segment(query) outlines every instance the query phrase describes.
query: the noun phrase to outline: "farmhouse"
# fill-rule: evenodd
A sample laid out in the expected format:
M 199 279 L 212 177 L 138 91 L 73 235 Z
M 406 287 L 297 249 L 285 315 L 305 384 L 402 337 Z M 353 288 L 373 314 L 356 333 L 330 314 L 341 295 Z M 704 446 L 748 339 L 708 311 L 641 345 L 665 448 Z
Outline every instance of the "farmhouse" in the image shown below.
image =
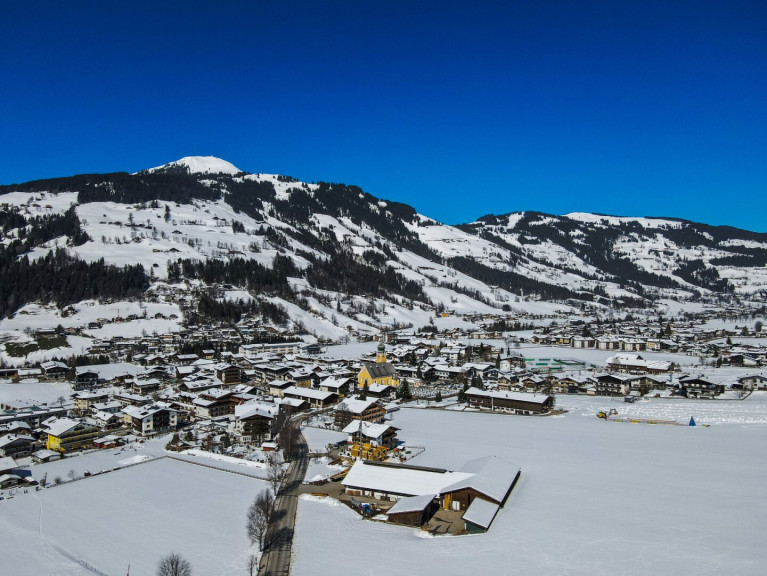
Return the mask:
M 337 427 L 342 428 L 355 419 L 367 422 L 380 422 L 384 419 L 386 412 L 385 408 L 377 403 L 377 399 L 366 400 L 362 400 L 355 398 L 347 398 L 338 404 L 335 410 L 335 423 Z
M 541 414 L 550 411 L 554 403 L 553 397 L 543 394 L 534 394 L 518 392 L 482 390 L 474 386 L 465 391 L 467 401 L 472 407 L 489 409 L 493 411 L 499 411 L 517 414 Z
M 468 462 L 457 471 L 380 462 L 356 461 L 342 482 L 347 494 L 372 497 L 376 499 L 402 501 L 401 506 L 392 506 L 397 524 L 428 520 L 429 513 L 440 507 L 447 510 L 469 511 L 476 500 L 483 500 L 488 505 L 480 505 L 489 509 L 475 512 L 469 518 L 477 520 L 491 518 L 482 529 L 487 529 L 499 508 L 505 504 L 521 473 L 519 468 L 496 456 L 488 456 Z

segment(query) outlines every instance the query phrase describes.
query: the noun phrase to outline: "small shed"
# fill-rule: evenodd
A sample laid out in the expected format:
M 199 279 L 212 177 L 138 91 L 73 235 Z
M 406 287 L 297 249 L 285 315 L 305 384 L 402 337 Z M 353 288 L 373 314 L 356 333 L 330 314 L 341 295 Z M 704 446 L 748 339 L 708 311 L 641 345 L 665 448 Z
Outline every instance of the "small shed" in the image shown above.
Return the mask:
M 401 498 L 387 513 L 389 522 L 410 526 L 420 526 L 429 520 L 438 506 L 434 501 L 438 496 L 437 493 L 417 496 Z
M 476 498 L 470 504 L 463 516 L 466 531 L 470 533 L 479 533 L 486 532 L 492 523 L 499 509 L 499 505 L 480 498 Z

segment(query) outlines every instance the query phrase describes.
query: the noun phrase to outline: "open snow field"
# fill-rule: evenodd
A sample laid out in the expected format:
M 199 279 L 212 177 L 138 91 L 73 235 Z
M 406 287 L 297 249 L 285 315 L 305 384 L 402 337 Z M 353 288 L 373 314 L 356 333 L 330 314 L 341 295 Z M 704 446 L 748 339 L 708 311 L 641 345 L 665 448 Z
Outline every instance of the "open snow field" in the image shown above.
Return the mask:
M 72 390 L 72 385 L 67 382 L 56 381 L 48 382 L 0 383 L 0 404 L 19 406 L 24 406 L 46 404 L 56 404 L 60 397 L 64 397 L 68 403 Z
M 27 576 L 53 575 L 62 576 L 93 574 L 110 575 L 126 573 L 130 563 L 130 574 L 153 575 L 159 558 L 171 552 L 178 552 L 192 563 L 194 575 L 244 575 L 250 549 L 245 527 L 246 510 L 256 494 L 267 486 L 266 482 L 167 459 L 162 459 L 28 494 L 0 502 L 0 539 L 3 543 L 0 559 L 0 573 Z
M 763 456 L 767 433 L 767 401 L 761 393 L 743 401 L 688 401 L 676 411 L 683 422 L 693 413 L 698 420 L 713 422 L 709 428 L 608 423 L 594 416 L 597 409 L 613 406 L 608 399 L 558 396 L 557 403 L 572 410 L 559 417 L 524 417 L 478 413 L 402 409 L 393 417 L 402 441 L 428 448 L 412 464 L 456 468 L 471 459 L 493 453 L 522 467 L 522 478 L 486 535 L 429 537 L 418 530 L 366 521 L 349 509 L 309 498 L 299 503 L 294 576 L 349 574 L 385 575 L 438 574 L 600 575 L 705 574 L 763 575 L 767 566 L 767 551 L 762 542 L 767 529 L 767 500 L 762 496 L 767 463 Z M 674 401 L 619 405 L 644 416 L 670 416 Z

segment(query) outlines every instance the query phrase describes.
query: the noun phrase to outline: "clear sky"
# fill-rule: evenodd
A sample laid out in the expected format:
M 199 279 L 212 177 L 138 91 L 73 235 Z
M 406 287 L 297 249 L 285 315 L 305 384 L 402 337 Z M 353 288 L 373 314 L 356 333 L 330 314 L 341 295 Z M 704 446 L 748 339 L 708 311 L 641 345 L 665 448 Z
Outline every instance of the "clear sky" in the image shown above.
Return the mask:
M 324 180 L 358 185 L 375 196 L 410 203 L 420 212 L 447 223 L 469 222 L 484 214 L 533 209 L 556 214 L 584 211 L 623 215 L 664 215 L 767 232 L 767 2 L 650 0 L 457 2 L 279 1 L 201 2 L 196 1 L 66 2 L 6 2 L 0 16 L 0 184 L 87 172 L 135 171 L 191 155 L 216 155 L 249 172 L 284 173 L 308 181 Z

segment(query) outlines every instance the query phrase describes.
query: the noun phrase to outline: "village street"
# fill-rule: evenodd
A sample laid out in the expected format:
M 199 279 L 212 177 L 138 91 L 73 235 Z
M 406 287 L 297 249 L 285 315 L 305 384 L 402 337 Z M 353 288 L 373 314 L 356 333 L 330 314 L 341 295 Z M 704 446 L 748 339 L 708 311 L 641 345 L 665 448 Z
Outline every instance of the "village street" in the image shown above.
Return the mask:
M 296 452 L 283 485 L 282 490 L 275 503 L 275 519 L 270 527 L 267 539 L 267 549 L 262 557 L 258 573 L 270 576 L 285 576 L 290 574 L 293 537 L 295 530 L 295 523 L 297 506 L 301 485 L 308 467 L 308 445 L 303 435 L 300 431 L 300 420 L 297 427 L 298 433 L 298 439 Z

